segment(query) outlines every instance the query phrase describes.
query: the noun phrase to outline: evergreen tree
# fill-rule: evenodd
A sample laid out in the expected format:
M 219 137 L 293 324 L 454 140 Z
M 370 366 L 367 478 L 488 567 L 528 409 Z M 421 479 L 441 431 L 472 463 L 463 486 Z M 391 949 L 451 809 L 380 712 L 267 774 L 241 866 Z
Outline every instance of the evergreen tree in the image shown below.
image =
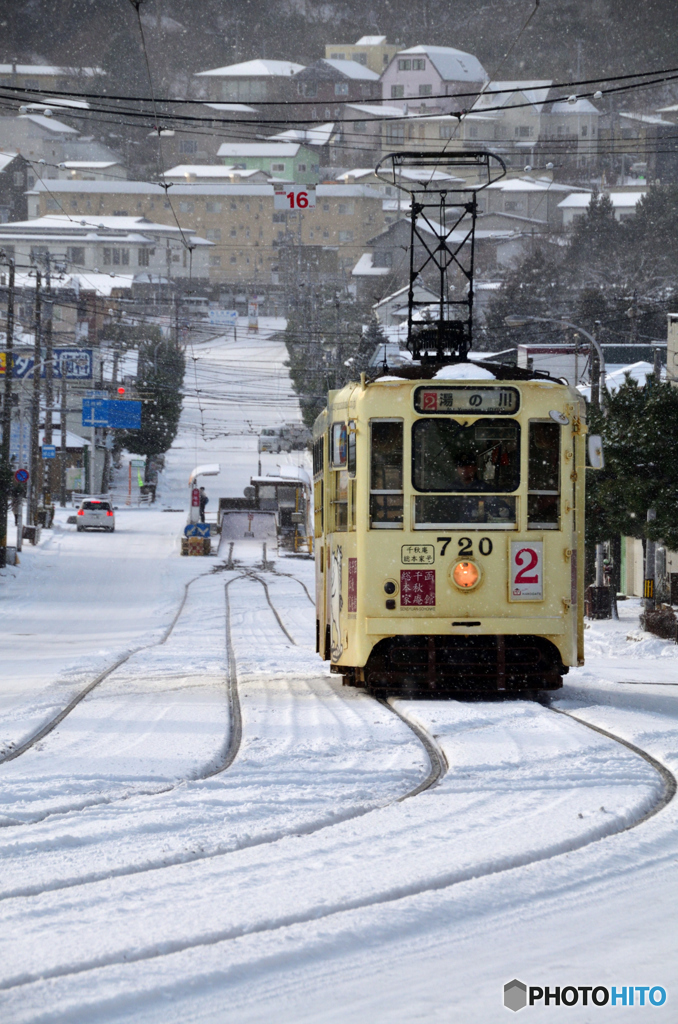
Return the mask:
M 177 433 L 182 405 L 182 391 L 185 368 L 185 357 L 180 348 L 168 339 L 157 344 L 146 342 L 142 344 L 139 355 L 139 366 L 136 386 L 143 399 L 140 430 L 132 430 L 122 433 L 118 440 L 119 445 L 135 454 L 147 456 L 162 454 L 170 448 Z
M 678 389 L 667 383 L 658 383 L 651 377 L 643 388 L 630 378 L 609 398 L 607 417 L 591 409 L 589 415 L 589 429 L 604 438 L 605 470 L 597 472 L 587 471 L 587 543 L 593 543 L 621 535 L 662 540 L 672 549 L 678 549 L 678 417 Z M 656 520 L 648 523 L 646 517 L 649 508 L 656 508 Z

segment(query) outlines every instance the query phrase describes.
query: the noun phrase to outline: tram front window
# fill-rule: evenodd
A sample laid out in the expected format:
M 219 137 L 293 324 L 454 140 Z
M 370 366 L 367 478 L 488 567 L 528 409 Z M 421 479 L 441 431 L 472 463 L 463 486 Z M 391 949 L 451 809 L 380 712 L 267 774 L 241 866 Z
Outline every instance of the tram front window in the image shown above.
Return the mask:
M 499 526 L 510 526 L 516 523 L 516 499 L 504 495 L 517 489 L 520 482 L 520 425 L 514 421 L 487 418 L 466 426 L 452 419 L 420 419 L 413 426 L 413 483 L 416 490 L 430 494 L 415 497 L 415 525 L 420 527 L 462 524 L 495 524 Z

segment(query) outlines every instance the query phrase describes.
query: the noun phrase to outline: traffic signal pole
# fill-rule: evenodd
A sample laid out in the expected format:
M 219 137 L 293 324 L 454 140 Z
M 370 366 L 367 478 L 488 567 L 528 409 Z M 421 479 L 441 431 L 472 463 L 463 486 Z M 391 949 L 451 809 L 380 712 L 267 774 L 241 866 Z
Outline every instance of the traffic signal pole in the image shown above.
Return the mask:
M 11 449 L 10 445 L 11 431 L 13 350 L 15 270 L 14 261 L 9 259 L 9 279 L 7 307 L 4 387 L 2 411 L 2 442 L 0 452 L 0 568 L 5 568 L 7 561 L 8 506 L 11 494 L 11 465 L 10 461 Z

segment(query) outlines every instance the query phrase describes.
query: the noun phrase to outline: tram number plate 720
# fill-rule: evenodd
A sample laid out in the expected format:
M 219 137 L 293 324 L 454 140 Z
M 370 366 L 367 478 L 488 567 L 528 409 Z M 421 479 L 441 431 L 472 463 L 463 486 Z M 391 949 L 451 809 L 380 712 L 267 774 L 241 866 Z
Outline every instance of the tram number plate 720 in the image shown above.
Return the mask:
M 543 599 L 543 541 L 510 541 L 510 597 L 511 601 L 529 600 L 534 601 Z

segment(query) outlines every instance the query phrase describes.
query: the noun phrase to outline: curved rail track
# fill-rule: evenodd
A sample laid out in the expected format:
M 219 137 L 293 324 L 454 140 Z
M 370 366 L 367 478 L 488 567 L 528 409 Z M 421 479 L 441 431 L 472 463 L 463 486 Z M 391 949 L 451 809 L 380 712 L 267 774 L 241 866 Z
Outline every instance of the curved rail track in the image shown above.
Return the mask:
M 169 953 L 213 945 L 249 934 L 273 932 L 291 925 L 329 917 L 350 910 L 386 904 L 410 896 L 446 889 L 470 879 L 512 870 L 516 865 L 507 865 L 479 872 L 470 869 L 408 887 L 407 893 L 389 892 L 347 901 L 336 907 L 314 908 L 264 924 L 231 928 L 205 937 L 165 943 L 160 953 L 157 948 L 128 951 L 122 955 L 56 969 L 40 974 L 40 980 L 78 974 L 107 965 L 157 959 Z M 225 584 L 226 626 L 229 700 L 233 717 L 227 749 L 220 767 L 207 773 L 205 779 L 226 770 L 237 756 L 242 734 L 238 689 L 237 668 L 231 632 L 231 585 L 245 579 L 254 579 L 262 585 L 269 605 L 283 634 L 296 645 L 276 609 L 267 584 L 253 568 L 238 572 Z M 623 746 L 652 766 L 662 779 L 662 792 L 652 806 L 630 824 L 625 824 L 603 837 L 584 839 L 567 852 L 573 852 L 641 825 L 665 807 L 674 798 L 677 788 L 676 778 L 669 769 L 645 750 L 617 735 L 592 724 L 567 711 L 549 707 L 553 713 L 561 714 Z M 123 876 L 140 874 L 177 864 L 227 856 L 234 851 L 262 845 L 271 845 L 288 834 L 280 833 L 274 838 L 256 838 L 234 847 L 171 857 L 141 865 L 88 875 L 86 879 L 67 880 L 60 884 L 4 894 L 0 899 L 37 895 L 47 890 L 54 891 Z M 398 798 L 344 815 L 340 821 L 361 817 L 375 810 L 413 797 L 436 785 L 448 769 L 444 755 L 428 731 L 385 700 L 379 700 L 380 704 L 396 715 L 412 730 L 424 747 L 430 762 L 430 769 L 426 777 L 414 788 Z M 290 835 L 310 835 L 336 826 L 340 822 L 331 822 L 304 830 L 297 826 L 290 830 Z M 522 862 L 519 867 L 550 859 L 560 854 L 547 848 Z M 0 990 L 11 990 L 39 979 L 25 976 L 20 979 L 9 979 L 0 985 Z M 170 628 L 176 623 L 179 611 Z

